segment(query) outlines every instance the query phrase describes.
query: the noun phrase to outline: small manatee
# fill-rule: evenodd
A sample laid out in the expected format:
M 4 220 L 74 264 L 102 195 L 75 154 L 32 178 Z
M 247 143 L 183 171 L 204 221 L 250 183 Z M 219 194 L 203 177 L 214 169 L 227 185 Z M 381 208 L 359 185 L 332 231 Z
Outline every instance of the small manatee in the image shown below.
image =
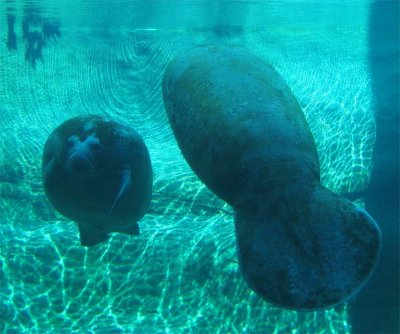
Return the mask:
M 364 286 L 376 266 L 380 252 L 381 234 L 376 222 L 363 210 L 320 185 L 320 169 L 316 145 L 301 108 L 284 80 L 274 68 L 245 49 L 225 46 L 205 46 L 196 48 L 176 57 L 167 67 L 163 80 L 163 99 L 170 123 L 182 153 L 195 173 L 212 191 L 234 208 L 237 248 L 240 268 L 247 283 L 254 291 L 266 300 L 278 306 L 298 310 L 314 310 L 326 308 L 348 300 Z
M 137 223 L 145 214 L 150 204 L 152 191 L 152 169 L 149 154 L 144 142 L 139 134 L 127 126 L 94 115 L 73 118 L 64 122 L 51 133 L 46 142 L 43 153 L 42 162 L 42 174 L 44 187 L 47 197 L 57 211 L 78 224 L 82 246 L 92 246 L 106 240 L 110 232 L 118 232 L 133 235 L 139 235 L 139 227 Z

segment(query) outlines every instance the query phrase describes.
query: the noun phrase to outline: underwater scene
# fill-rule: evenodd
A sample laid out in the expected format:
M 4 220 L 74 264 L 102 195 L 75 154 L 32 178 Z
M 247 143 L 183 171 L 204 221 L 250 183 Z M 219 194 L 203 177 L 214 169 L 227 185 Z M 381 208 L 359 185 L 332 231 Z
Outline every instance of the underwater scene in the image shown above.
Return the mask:
M 399 122 L 400 30 L 398 1 L 220 0 L 161 1 L 95 0 L 87 1 L 1 0 L 0 11 L 0 333 L 272 333 L 276 334 L 369 333 L 399 333 Z M 277 103 L 267 117 L 257 108 L 270 98 Z M 98 163 L 108 171 L 85 182 Z M 321 190 L 308 193 L 311 184 Z

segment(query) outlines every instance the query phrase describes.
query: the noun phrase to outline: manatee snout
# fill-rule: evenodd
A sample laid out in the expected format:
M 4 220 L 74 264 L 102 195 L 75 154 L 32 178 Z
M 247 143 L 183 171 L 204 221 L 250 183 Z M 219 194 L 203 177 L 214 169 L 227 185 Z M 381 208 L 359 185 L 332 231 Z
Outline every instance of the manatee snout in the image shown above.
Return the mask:
M 71 154 L 68 159 L 67 166 L 68 170 L 76 174 L 87 174 L 92 172 L 93 170 L 93 164 L 89 157 L 87 155 L 83 154 L 80 152 L 76 153 Z
M 66 154 L 67 158 L 66 166 L 69 171 L 76 174 L 86 174 L 93 173 L 95 168 L 96 157 L 98 156 L 102 146 L 99 139 L 93 134 L 82 140 L 76 135 L 71 136 L 67 141 L 67 150 Z

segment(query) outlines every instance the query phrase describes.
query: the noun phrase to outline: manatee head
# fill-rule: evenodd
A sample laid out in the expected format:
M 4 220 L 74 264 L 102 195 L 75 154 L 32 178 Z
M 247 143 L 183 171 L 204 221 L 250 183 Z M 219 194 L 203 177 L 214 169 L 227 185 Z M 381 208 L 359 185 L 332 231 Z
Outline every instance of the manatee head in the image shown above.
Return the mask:
M 94 174 L 98 168 L 104 149 L 104 147 L 95 133 L 89 135 L 82 138 L 76 135 L 72 135 L 66 140 L 65 147 L 65 167 L 69 172 L 80 175 L 87 175 Z
M 50 173 L 54 167 L 53 163 L 72 176 L 81 177 L 95 176 L 106 171 L 115 160 L 112 156 L 119 146 L 120 138 L 117 131 L 112 123 L 103 121 L 99 116 L 90 116 L 85 117 L 78 117 L 68 120 L 53 131 L 46 144 L 44 151 L 43 162 L 46 167 L 44 173 Z M 122 156 L 118 150 L 117 155 Z

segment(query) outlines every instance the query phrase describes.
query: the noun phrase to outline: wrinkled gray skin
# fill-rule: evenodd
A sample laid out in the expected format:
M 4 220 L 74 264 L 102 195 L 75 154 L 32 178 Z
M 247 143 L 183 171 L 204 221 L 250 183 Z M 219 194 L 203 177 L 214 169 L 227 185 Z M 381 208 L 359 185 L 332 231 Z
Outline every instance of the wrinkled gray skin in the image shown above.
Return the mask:
M 55 129 L 49 137 L 44 147 L 42 165 L 44 189 L 52 205 L 62 214 L 77 223 L 80 231 L 81 245 L 86 246 L 92 246 L 106 240 L 109 232 L 119 232 L 134 235 L 139 235 L 139 228 L 137 222 L 143 217 L 147 210 L 151 199 L 152 187 L 152 169 L 148 151 L 141 137 L 132 129 L 120 124 L 106 120 L 98 116 L 85 116 L 71 119 L 65 122 Z
M 235 223 L 239 264 L 245 280 L 254 291 L 269 302 L 282 307 L 299 310 L 315 310 L 329 307 L 347 300 L 360 290 L 367 281 L 376 265 L 380 250 L 381 236 L 377 224 L 366 212 L 356 207 L 352 203 L 321 186 L 319 161 L 315 143 L 301 108 L 284 80 L 272 67 L 259 58 L 241 48 L 208 46 L 194 49 L 175 58 L 169 65 L 165 73 L 163 83 L 163 98 L 170 123 L 182 153 L 195 173 L 213 192 L 232 206 L 235 211 Z

